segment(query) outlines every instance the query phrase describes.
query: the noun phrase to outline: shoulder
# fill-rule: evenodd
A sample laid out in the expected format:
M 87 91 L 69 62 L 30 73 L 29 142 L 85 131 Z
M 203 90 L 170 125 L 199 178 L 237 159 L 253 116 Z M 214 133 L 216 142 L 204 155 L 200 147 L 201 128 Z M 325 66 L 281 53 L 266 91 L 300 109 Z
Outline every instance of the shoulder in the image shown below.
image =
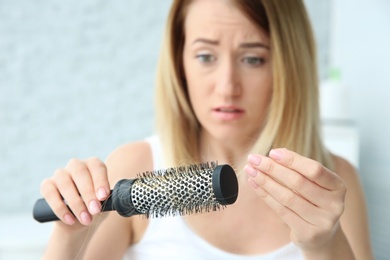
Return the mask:
M 350 200 L 351 199 L 362 197 L 363 190 L 362 189 L 360 177 L 358 171 L 355 166 L 353 166 L 350 162 L 343 158 L 336 155 L 332 155 L 332 159 L 334 167 L 334 172 L 341 177 L 346 187 L 347 191 L 347 195 L 353 195 L 352 198 L 348 196 Z
M 115 184 L 118 180 L 125 178 L 134 178 L 140 173 L 153 170 L 153 159 L 152 152 L 150 146 L 148 142 L 144 140 L 134 142 L 125 144 L 120 146 L 110 153 L 106 160 L 106 164 L 111 185 Z
M 345 210 L 341 222 L 345 224 L 347 222 L 351 223 L 351 218 L 356 218 L 356 216 L 362 216 L 365 214 L 359 211 L 365 210 L 365 198 L 363 189 L 357 169 L 350 163 L 346 160 L 340 157 L 333 155 L 334 171 L 340 176 L 343 181 L 346 188 L 345 205 Z M 360 212 L 360 214 L 356 213 Z
M 344 183 L 346 188 L 346 192 L 344 208 L 344 212 L 340 220 L 342 228 L 355 254 L 363 259 L 372 259 L 372 250 L 369 237 L 370 237 L 369 233 L 368 214 L 365 196 L 363 186 L 360 179 L 360 176 L 356 168 L 346 160 L 340 157 L 333 155 L 334 171 L 340 176 Z
M 345 159 L 341 157 L 336 155 L 332 155 L 332 159 L 334 167 L 334 171 L 342 178 L 345 183 L 347 187 L 356 182 L 359 182 L 359 177 L 357 169 L 350 162 Z

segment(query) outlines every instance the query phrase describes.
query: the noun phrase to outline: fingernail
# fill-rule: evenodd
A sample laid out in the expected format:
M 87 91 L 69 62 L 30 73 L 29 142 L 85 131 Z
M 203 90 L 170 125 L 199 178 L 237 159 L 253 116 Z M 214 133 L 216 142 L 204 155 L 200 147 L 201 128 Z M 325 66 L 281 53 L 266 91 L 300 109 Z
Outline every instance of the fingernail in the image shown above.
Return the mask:
M 257 176 L 257 170 L 252 167 L 248 165 L 246 165 L 245 168 L 246 173 L 251 177 L 253 177 L 253 178 Z
M 90 201 L 89 206 L 89 212 L 93 215 L 94 215 L 100 212 L 100 207 L 99 203 L 95 200 L 91 200 L 93 201 Z
M 64 217 L 65 222 L 70 225 L 73 225 L 75 223 L 75 219 L 69 214 L 66 214 Z
M 85 211 L 83 211 L 80 216 L 80 218 L 82 222 L 82 224 L 86 225 L 90 224 L 91 220 L 91 218 L 90 214 Z
M 282 157 L 282 151 L 279 149 L 272 149 L 269 154 L 270 157 L 275 160 L 280 160 Z
M 97 196 L 99 200 L 103 200 L 106 199 L 107 195 L 107 192 L 105 188 L 101 187 L 98 189 Z
M 259 156 L 254 154 L 250 154 L 248 157 L 248 162 L 256 166 L 260 165 L 261 161 L 261 157 Z

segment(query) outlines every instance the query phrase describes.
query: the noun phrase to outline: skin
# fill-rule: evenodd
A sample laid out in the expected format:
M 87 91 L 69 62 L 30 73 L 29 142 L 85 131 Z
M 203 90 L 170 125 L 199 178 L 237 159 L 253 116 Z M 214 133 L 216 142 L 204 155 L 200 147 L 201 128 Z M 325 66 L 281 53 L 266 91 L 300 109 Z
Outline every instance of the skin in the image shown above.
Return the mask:
M 186 36 L 183 57 L 184 68 L 191 103 L 202 128 L 200 142 L 200 155 L 205 161 L 212 160 L 232 164 L 245 161 L 244 174 L 239 175 L 240 192 L 236 203 L 221 211 L 204 214 L 186 216 L 185 221 L 191 229 L 209 243 L 225 251 L 238 254 L 260 254 L 270 252 L 292 241 L 301 248 L 307 259 L 372 259 L 363 193 L 355 169 L 343 159 L 333 156 L 337 171 L 333 172 L 316 162 L 286 149 L 280 148 L 272 150 L 268 156 L 247 153 L 253 140 L 260 133 L 272 92 L 272 52 L 269 47 L 269 38 L 252 24 L 239 12 L 225 1 L 197 0 L 190 6 L 185 24 Z M 62 222 L 55 222 L 53 233 L 45 253 L 44 259 L 73 259 L 83 255 L 89 259 L 120 259 L 129 246 L 141 240 L 148 223 L 143 217 L 123 218 L 114 212 L 98 214 L 101 200 L 106 198 L 109 190 L 119 179 L 136 177 L 137 173 L 153 170 L 152 154 L 146 141 L 123 145 L 115 150 L 104 163 L 95 158 L 82 161 L 73 158 L 65 168 L 57 170 L 53 177 L 43 181 L 41 192 Z M 65 198 L 77 218 L 72 215 L 62 201 L 60 194 Z

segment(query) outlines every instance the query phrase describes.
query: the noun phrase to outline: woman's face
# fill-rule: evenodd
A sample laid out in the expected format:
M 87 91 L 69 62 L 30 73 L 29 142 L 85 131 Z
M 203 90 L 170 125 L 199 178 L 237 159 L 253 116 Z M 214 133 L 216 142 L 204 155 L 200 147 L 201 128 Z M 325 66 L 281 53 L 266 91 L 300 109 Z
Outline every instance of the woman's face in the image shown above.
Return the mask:
M 224 0 L 195 0 L 189 7 L 185 23 L 185 42 L 183 54 L 184 70 L 191 104 L 196 115 L 205 132 L 216 138 L 223 140 L 234 138 L 257 138 L 263 124 L 272 93 L 272 77 L 271 54 L 269 38 L 263 31 L 259 29 L 236 8 Z

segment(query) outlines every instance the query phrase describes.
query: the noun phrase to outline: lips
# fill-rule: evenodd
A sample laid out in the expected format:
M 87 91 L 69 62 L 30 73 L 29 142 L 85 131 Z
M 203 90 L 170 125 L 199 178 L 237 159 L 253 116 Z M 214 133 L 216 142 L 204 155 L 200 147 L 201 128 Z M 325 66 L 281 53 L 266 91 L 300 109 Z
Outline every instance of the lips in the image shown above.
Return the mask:
M 245 110 L 237 106 L 228 105 L 230 106 L 222 106 L 216 107 L 212 110 L 214 115 L 219 119 L 224 121 L 228 121 L 235 120 L 241 118 L 244 114 Z
M 241 112 L 242 110 L 234 108 L 219 108 L 215 109 L 215 111 L 220 112 L 232 113 Z
M 214 111 L 218 112 L 229 113 L 240 113 L 244 112 L 244 110 L 238 107 L 234 106 L 220 106 L 222 107 L 218 107 L 214 108 Z

